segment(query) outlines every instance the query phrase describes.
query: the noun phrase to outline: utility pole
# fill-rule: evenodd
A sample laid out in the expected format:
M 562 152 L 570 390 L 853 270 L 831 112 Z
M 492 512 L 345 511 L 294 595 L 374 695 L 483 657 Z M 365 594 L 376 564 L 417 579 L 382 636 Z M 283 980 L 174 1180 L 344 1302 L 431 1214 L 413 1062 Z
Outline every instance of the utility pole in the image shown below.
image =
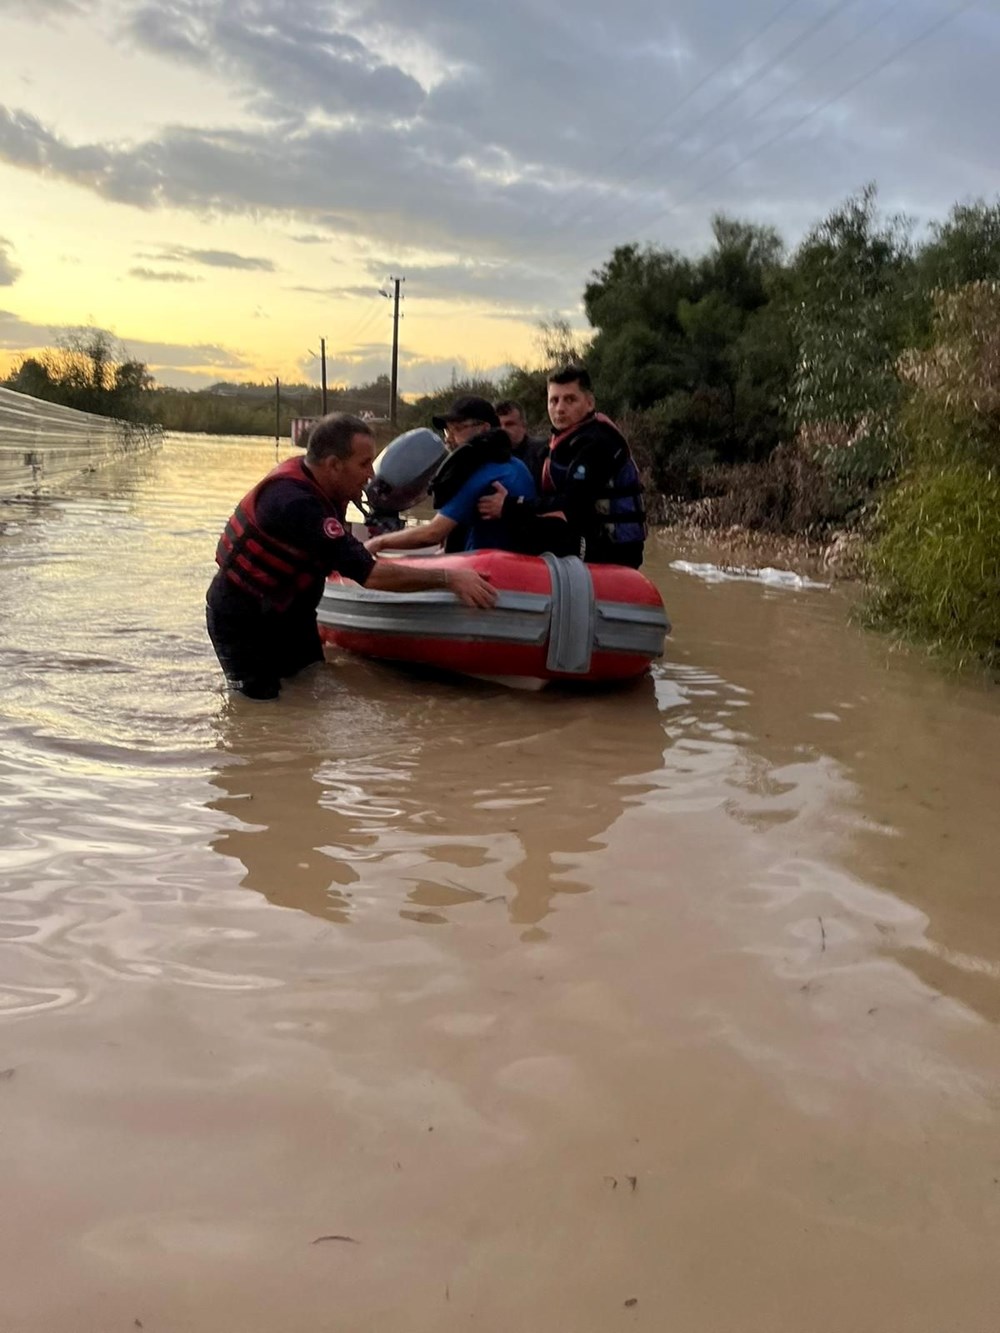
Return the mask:
M 280 382 L 278 378 L 275 379 L 275 442 L 276 448 L 278 447 L 280 432 Z
M 390 389 L 390 424 L 394 428 L 397 422 L 398 347 L 398 333 L 400 314 L 400 288 L 404 278 L 390 278 L 394 289 L 392 298 L 394 302 Z M 381 288 L 379 294 L 389 299 L 389 293 Z
M 321 386 L 322 384 L 321 410 L 324 417 L 327 413 L 327 372 L 326 363 L 325 338 L 320 338 L 321 352 Z
M 390 396 L 391 394 L 390 413 L 390 424 L 395 429 L 397 422 L 398 351 L 399 310 L 401 278 L 394 278 L 394 306 Z

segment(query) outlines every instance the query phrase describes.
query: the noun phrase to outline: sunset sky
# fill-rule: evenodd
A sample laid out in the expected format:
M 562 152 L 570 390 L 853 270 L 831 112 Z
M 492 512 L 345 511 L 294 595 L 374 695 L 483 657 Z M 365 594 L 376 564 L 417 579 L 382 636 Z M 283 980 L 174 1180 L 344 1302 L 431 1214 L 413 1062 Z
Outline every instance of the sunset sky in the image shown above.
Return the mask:
M 912 215 L 919 230 L 959 201 L 1000 194 L 996 128 L 1000 120 L 1000 8 L 990 0 L 505 0 L 0 0 L 0 368 L 70 324 L 107 327 L 166 384 L 197 386 L 223 379 L 316 379 L 319 337 L 327 337 L 330 382 L 360 381 L 387 369 L 392 307 L 377 292 L 391 274 L 405 275 L 400 390 L 421 393 L 464 373 L 531 357 L 536 320 L 557 312 L 581 323 L 579 300 L 586 277 L 620 242 L 642 240 L 692 251 L 704 245 L 716 210 L 776 225 L 790 244 L 849 192 L 876 179 L 884 208 Z

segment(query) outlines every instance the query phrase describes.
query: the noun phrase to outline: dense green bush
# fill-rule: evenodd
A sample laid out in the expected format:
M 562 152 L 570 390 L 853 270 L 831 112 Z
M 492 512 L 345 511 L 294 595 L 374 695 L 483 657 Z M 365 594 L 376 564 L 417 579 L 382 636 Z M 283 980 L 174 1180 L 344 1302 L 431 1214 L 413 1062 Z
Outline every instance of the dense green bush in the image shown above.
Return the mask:
M 151 396 L 151 410 L 158 421 L 168 430 L 228 435 L 252 435 L 290 437 L 291 420 L 296 417 L 316 417 L 322 413 L 322 395 L 319 387 L 306 384 L 281 384 L 277 393 L 273 383 L 220 383 L 204 389 L 153 388 Z M 327 397 L 327 410 L 357 414 L 370 413 L 381 419 L 387 414 L 390 392 L 388 376 L 384 375 L 369 383 L 356 386 L 330 386 Z
M 877 536 L 870 553 L 870 595 L 867 609 L 872 621 L 930 641 L 944 649 L 1000 668 L 1000 284 L 980 282 L 936 296 L 932 341 L 926 350 L 907 354 L 900 362 L 901 378 L 912 387 L 912 397 L 899 417 L 903 459 L 898 482 L 887 491 L 879 510 Z
M 912 337 L 913 251 L 904 219 L 880 217 L 871 185 L 839 207 L 810 232 L 797 253 L 788 281 L 793 298 L 788 308 L 798 360 L 789 387 L 790 410 L 803 447 L 815 457 L 829 476 L 832 505 L 842 514 L 860 511 L 874 490 L 893 474 L 897 459 L 896 419 L 906 391 L 895 364 Z
M 763 460 L 789 433 L 783 401 L 795 359 L 787 318 L 776 314 L 773 298 L 781 283 L 783 248 L 774 230 L 721 216 L 713 219 L 713 244 L 705 254 L 693 260 L 668 250 L 622 245 L 592 277 L 585 290 L 584 305 L 595 334 L 587 356 L 600 406 L 616 418 L 628 417 L 639 436 L 656 486 L 668 497 L 699 499 L 707 471 L 717 465 Z
M 498 384 L 484 376 L 473 375 L 468 377 L 456 378 L 446 387 L 402 405 L 399 416 L 399 427 L 401 431 L 423 426 L 430 426 L 432 416 L 444 414 L 450 407 L 455 398 L 461 395 L 472 395 L 484 398 L 491 402 L 498 400 L 500 389 Z
M 1000 668 L 1000 478 L 997 473 L 969 461 L 940 472 L 926 468 L 907 475 L 883 502 L 880 535 L 870 554 L 871 592 L 867 610 L 871 622 L 929 642 L 962 658 L 975 658 L 994 669 Z

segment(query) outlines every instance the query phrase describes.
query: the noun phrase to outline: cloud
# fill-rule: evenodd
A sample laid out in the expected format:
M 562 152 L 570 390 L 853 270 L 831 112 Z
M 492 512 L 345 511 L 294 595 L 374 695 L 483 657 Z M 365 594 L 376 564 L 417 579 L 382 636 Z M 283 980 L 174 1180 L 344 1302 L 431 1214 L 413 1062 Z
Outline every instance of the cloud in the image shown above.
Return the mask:
M 477 192 L 474 178 L 445 141 L 425 153 L 394 132 L 374 127 L 313 128 L 280 143 L 260 130 L 203 132 L 192 130 L 170 130 L 159 140 L 136 145 L 72 145 L 51 132 L 29 113 L 0 108 L 0 160 L 90 189 L 105 198 L 145 208 L 173 207 L 241 214 L 287 214 L 294 200 L 299 217 L 342 215 L 348 200 L 355 211 L 354 226 L 400 249 L 421 245 L 434 249 L 462 248 L 483 253 L 508 252 L 530 232 L 545 233 L 536 187 L 483 182 Z M 156 258 L 208 262 L 212 253 L 165 249 Z M 428 207 L 428 196 L 451 199 L 450 208 Z M 267 260 L 239 263 L 238 267 L 273 268 Z M 373 160 L 382 162 L 381 170 L 372 171 Z
M 143 281 L 178 283 L 190 283 L 203 281 L 203 279 L 194 275 L 179 272 L 159 271 L 140 266 L 129 268 L 129 275 Z
M 233 252 L 220 250 L 203 250 L 180 246 L 163 247 L 155 254 L 140 256 L 170 262 L 188 262 L 206 266 L 232 269 L 271 272 L 275 271 L 275 265 L 271 260 L 259 257 L 242 256 Z
M 377 294 L 377 287 L 373 284 L 364 285 L 322 286 L 298 285 L 289 286 L 285 290 L 318 296 L 328 299 L 351 299 L 372 297 Z
M 53 344 L 57 330 L 49 326 L 29 322 L 24 320 L 13 312 L 0 309 L 0 348 L 7 351 L 20 352 Z
M 401 347 L 398 368 L 399 392 L 412 396 L 430 392 L 453 379 L 458 380 L 474 376 L 498 380 L 510 367 L 506 364 L 478 365 L 463 356 L 448 358 L 436 356 L 431 357 Z M 356 347 L 348 354 L 327 356 L 328 382 L 336 384 L 358 384 L 372 381 L 389 373 L 389 351 L 387 343 L 366 343 Z M 305 356 L 299 362 L 300 373 L 311 383 L 319 383 L 321 371 L 319 357 Z
M 9 252 L 13 247 L 12 243 L 0 235 L 0 286 L 11 286 L 16 282 L 22 271 L 14 262 Z
M 534 311 L 543 313 L 552 309 L 565 294 L 560 284 L 544 271 L 524 264 L 470 260 L 433 264 L 406 264 L 406 280 L 401 290 L 404 300 L 409 296 L 419 299 L 482 305 L 516 306 L 521 312 Z M 375 258 L 366 265 L 374 278 L 386 272 L 389 264 Z M 371 289 L 357 288 L 353 290 L 363 294 Z
M 337 24 L 337 8 L 322 0 L 173 0 L 156 0 L 156 4 L 138 4 L 127 25 L 131 36 L 142 48 L 200 67 L 208 65 L 239 83 L 249 104 L 260 113 L 279 120 L 319 112 L 325 115 L 374 116 L 388 120 L 414 115 L 426 95 L 418 80 L 381 58 L 342 22 Z
M 0 0 L 0 15 L 6 14 L 16 18 L 27 18 L 41 20 L 63 16 L 76 16 L 87 12 L 93 8 L 94 0 Z
M 126 348 L 128 355 L 145 362 L 155 372 L 163 370 L 243 370 L 251 367 L 251 362 L 239 352 L 213 344 L 177 344 L 113 335 Z M 23 352 L 53 346 L 64 328 L 27 321 L 12 311 L 0 310 L 0 348 L 12 352 Z
M 252 362 L 240 352 L 214 344 L 175 344 L 124 337 L 120 338 L 132 357 L 144 361 L 154 373 L 165 370 L 194 370 L 200 367 L 209 367 L 216 370 L 239 370 L 251 367 Z
M 142 139 L 80 143 L 27 108 L 0 107 L 0 161 L 140 209 L 182 209 L 201 217 L 274 217 L 303 245 L 351 234 L 408 276 L 408 291 L 505 312 L 573 309 L 589 270 L 603 262 L 616 244 L 637 238 L 688 250 L 706 243 L 711 215 L 719 209 L 779 225 L 790 242 L 866 179 L 879 180 L 886 207 L 911 209 L 920 219 L 943 215 L 955 199 L 1000 189 L 993 145 L 1000 95 L 995 73 L 1000 17 L 974 8 L 947 22 L 947 0 L 911 0 L 893 5 L 778 6 L 763 0 L 678 0 L 651 22 L 648 0 L 579 0 L 572 6 L 517 0 L 496 7 L 430 0 L 361 0 L 116 0 L 119 31 L 144 51 L 202 72 L 247 111 L 224 127 L 209 123 L 164 126 Z M 159 260 L 202 264 L 212 252 L 162 252 Z M 927 95 L 947 87 L 947 100 Z

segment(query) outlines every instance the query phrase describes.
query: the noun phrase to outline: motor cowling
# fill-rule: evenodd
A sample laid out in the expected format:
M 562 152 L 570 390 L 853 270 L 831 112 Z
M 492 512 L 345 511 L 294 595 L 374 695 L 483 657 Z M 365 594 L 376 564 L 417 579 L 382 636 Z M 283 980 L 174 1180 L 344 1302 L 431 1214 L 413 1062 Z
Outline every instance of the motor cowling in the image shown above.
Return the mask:
M 365 489 L 368 504 L 376 515 L 396 514 L 413 506 L 423 498 L 432 478 L 447 455 L 447 450 L 440 436 L 426 426 L 407 431 L 395 439 L 379 454 L 374 464 L 374 475 Z

